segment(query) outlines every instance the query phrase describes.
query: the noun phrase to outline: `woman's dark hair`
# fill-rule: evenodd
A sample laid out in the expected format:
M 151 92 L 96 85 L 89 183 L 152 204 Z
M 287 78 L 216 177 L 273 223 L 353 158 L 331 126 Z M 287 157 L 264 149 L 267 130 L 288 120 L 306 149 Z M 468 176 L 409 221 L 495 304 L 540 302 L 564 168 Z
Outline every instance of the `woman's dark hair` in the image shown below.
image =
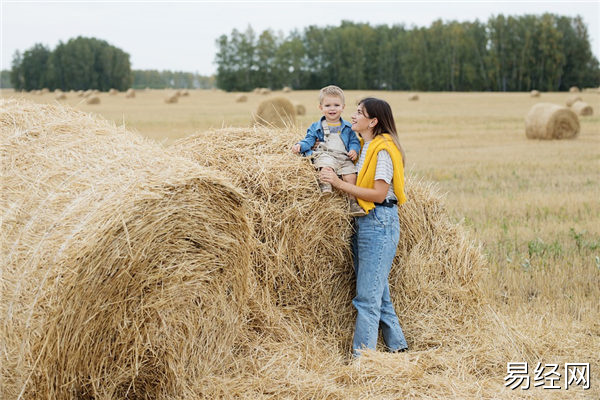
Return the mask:
M 373 129 L 374 136 L 377 136 L 386 133 L 390 134 L 394 143 L 401 153 L 403 164 L 405 163 L 405 154 L 401 145 L 400 144 L 396 126 L 390 105 L 384 100 L 371 97 L 367 97 L 359 101 L 358 105 L 363 107 L 363 112 L 367 118 L 377 118 L 377 123 Z

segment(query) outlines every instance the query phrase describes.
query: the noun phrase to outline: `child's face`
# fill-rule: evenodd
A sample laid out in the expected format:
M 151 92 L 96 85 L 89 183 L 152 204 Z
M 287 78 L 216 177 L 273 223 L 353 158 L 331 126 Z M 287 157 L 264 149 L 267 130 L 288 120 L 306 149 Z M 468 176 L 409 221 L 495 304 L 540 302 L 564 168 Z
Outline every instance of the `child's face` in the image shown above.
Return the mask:
M 324 96 L 323 100 L 319 106 L 325 117 L 328 122 L 338 122 L 344 109 L 345 105 L 340 97 L 334 96 Z

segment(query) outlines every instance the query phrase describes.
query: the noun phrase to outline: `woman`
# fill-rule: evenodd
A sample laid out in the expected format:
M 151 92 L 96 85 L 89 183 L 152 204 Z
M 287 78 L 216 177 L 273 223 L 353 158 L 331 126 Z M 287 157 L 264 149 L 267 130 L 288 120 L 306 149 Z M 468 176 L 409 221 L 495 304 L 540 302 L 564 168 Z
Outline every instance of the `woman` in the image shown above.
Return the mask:
M 389 105 L 386 101 L 374 98 L 365 98 L 359 102 L 356 112 L 352 116 L 352 129 L 359 134 L 364 141 L 357 167 L 359 172 L 356 185 L 343 181 L 331 170 L 323 169 L 320 173 L 320 179 L 345 192 L 355 196 L 367 215 L 355 218 L 356 229 L 353 239 L 354 266 L 356 275 L 356 295 L 353 301 L 357 314 L 353 343 L 353 356 L 358 357 L 361 349 L 376 349 L 378 334 L 378 327 L 381 326 L 383 337 L 388 350 L 392 352 L 407 351 L 407 344 L 391 301 L 388 282 L 388 277 L 397 248 L 400 230 L 397 205 L 406 202 L 404 190 L 404 154 L 399 142 L 394 119 Z

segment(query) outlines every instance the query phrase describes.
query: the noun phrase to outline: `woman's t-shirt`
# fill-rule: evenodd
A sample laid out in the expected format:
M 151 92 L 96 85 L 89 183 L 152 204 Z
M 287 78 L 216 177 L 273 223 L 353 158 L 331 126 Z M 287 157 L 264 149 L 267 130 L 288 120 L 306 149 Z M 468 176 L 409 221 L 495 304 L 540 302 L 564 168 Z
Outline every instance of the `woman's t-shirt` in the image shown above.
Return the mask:
M 392 183 L 393 175 L 393 162 L 387 150 L 380 150 L 377 155 L 377 163 L 375 176 L 374 180 L 383 180 L 389 184 L 388 192 L 385 199 L 397 199 L 394 192 Z M 357 163 L 357 171 L 361 170 L 366 157 L 368 147 L 371 142 L 365 142 L 361 151 L 359 159 Z

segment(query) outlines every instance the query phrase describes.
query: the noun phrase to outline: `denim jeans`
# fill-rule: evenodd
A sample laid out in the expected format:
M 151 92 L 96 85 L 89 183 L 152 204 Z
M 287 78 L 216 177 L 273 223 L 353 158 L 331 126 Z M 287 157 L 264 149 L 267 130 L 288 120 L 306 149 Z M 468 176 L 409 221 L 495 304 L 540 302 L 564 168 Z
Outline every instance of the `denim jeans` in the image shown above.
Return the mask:
M 357 315 L 353 343 L 353 356 L 359 356 L 359 350 L 364 348 L 375 349 L 378 337 L 378 328 L 381 327 L 384 341 L 388 349 L 392 351 L 407 348 L 407 344 L 392 303 L 389 290 L 388 277 L 397 248 L 400 230 L 397 206 L 389 207 L 377 206 L 365 216 L 355 218 L 355 232 L 353 236 L 353 243 L 354 267 L 356 275 L 356 295 L 352 302 L 357 311 Z

